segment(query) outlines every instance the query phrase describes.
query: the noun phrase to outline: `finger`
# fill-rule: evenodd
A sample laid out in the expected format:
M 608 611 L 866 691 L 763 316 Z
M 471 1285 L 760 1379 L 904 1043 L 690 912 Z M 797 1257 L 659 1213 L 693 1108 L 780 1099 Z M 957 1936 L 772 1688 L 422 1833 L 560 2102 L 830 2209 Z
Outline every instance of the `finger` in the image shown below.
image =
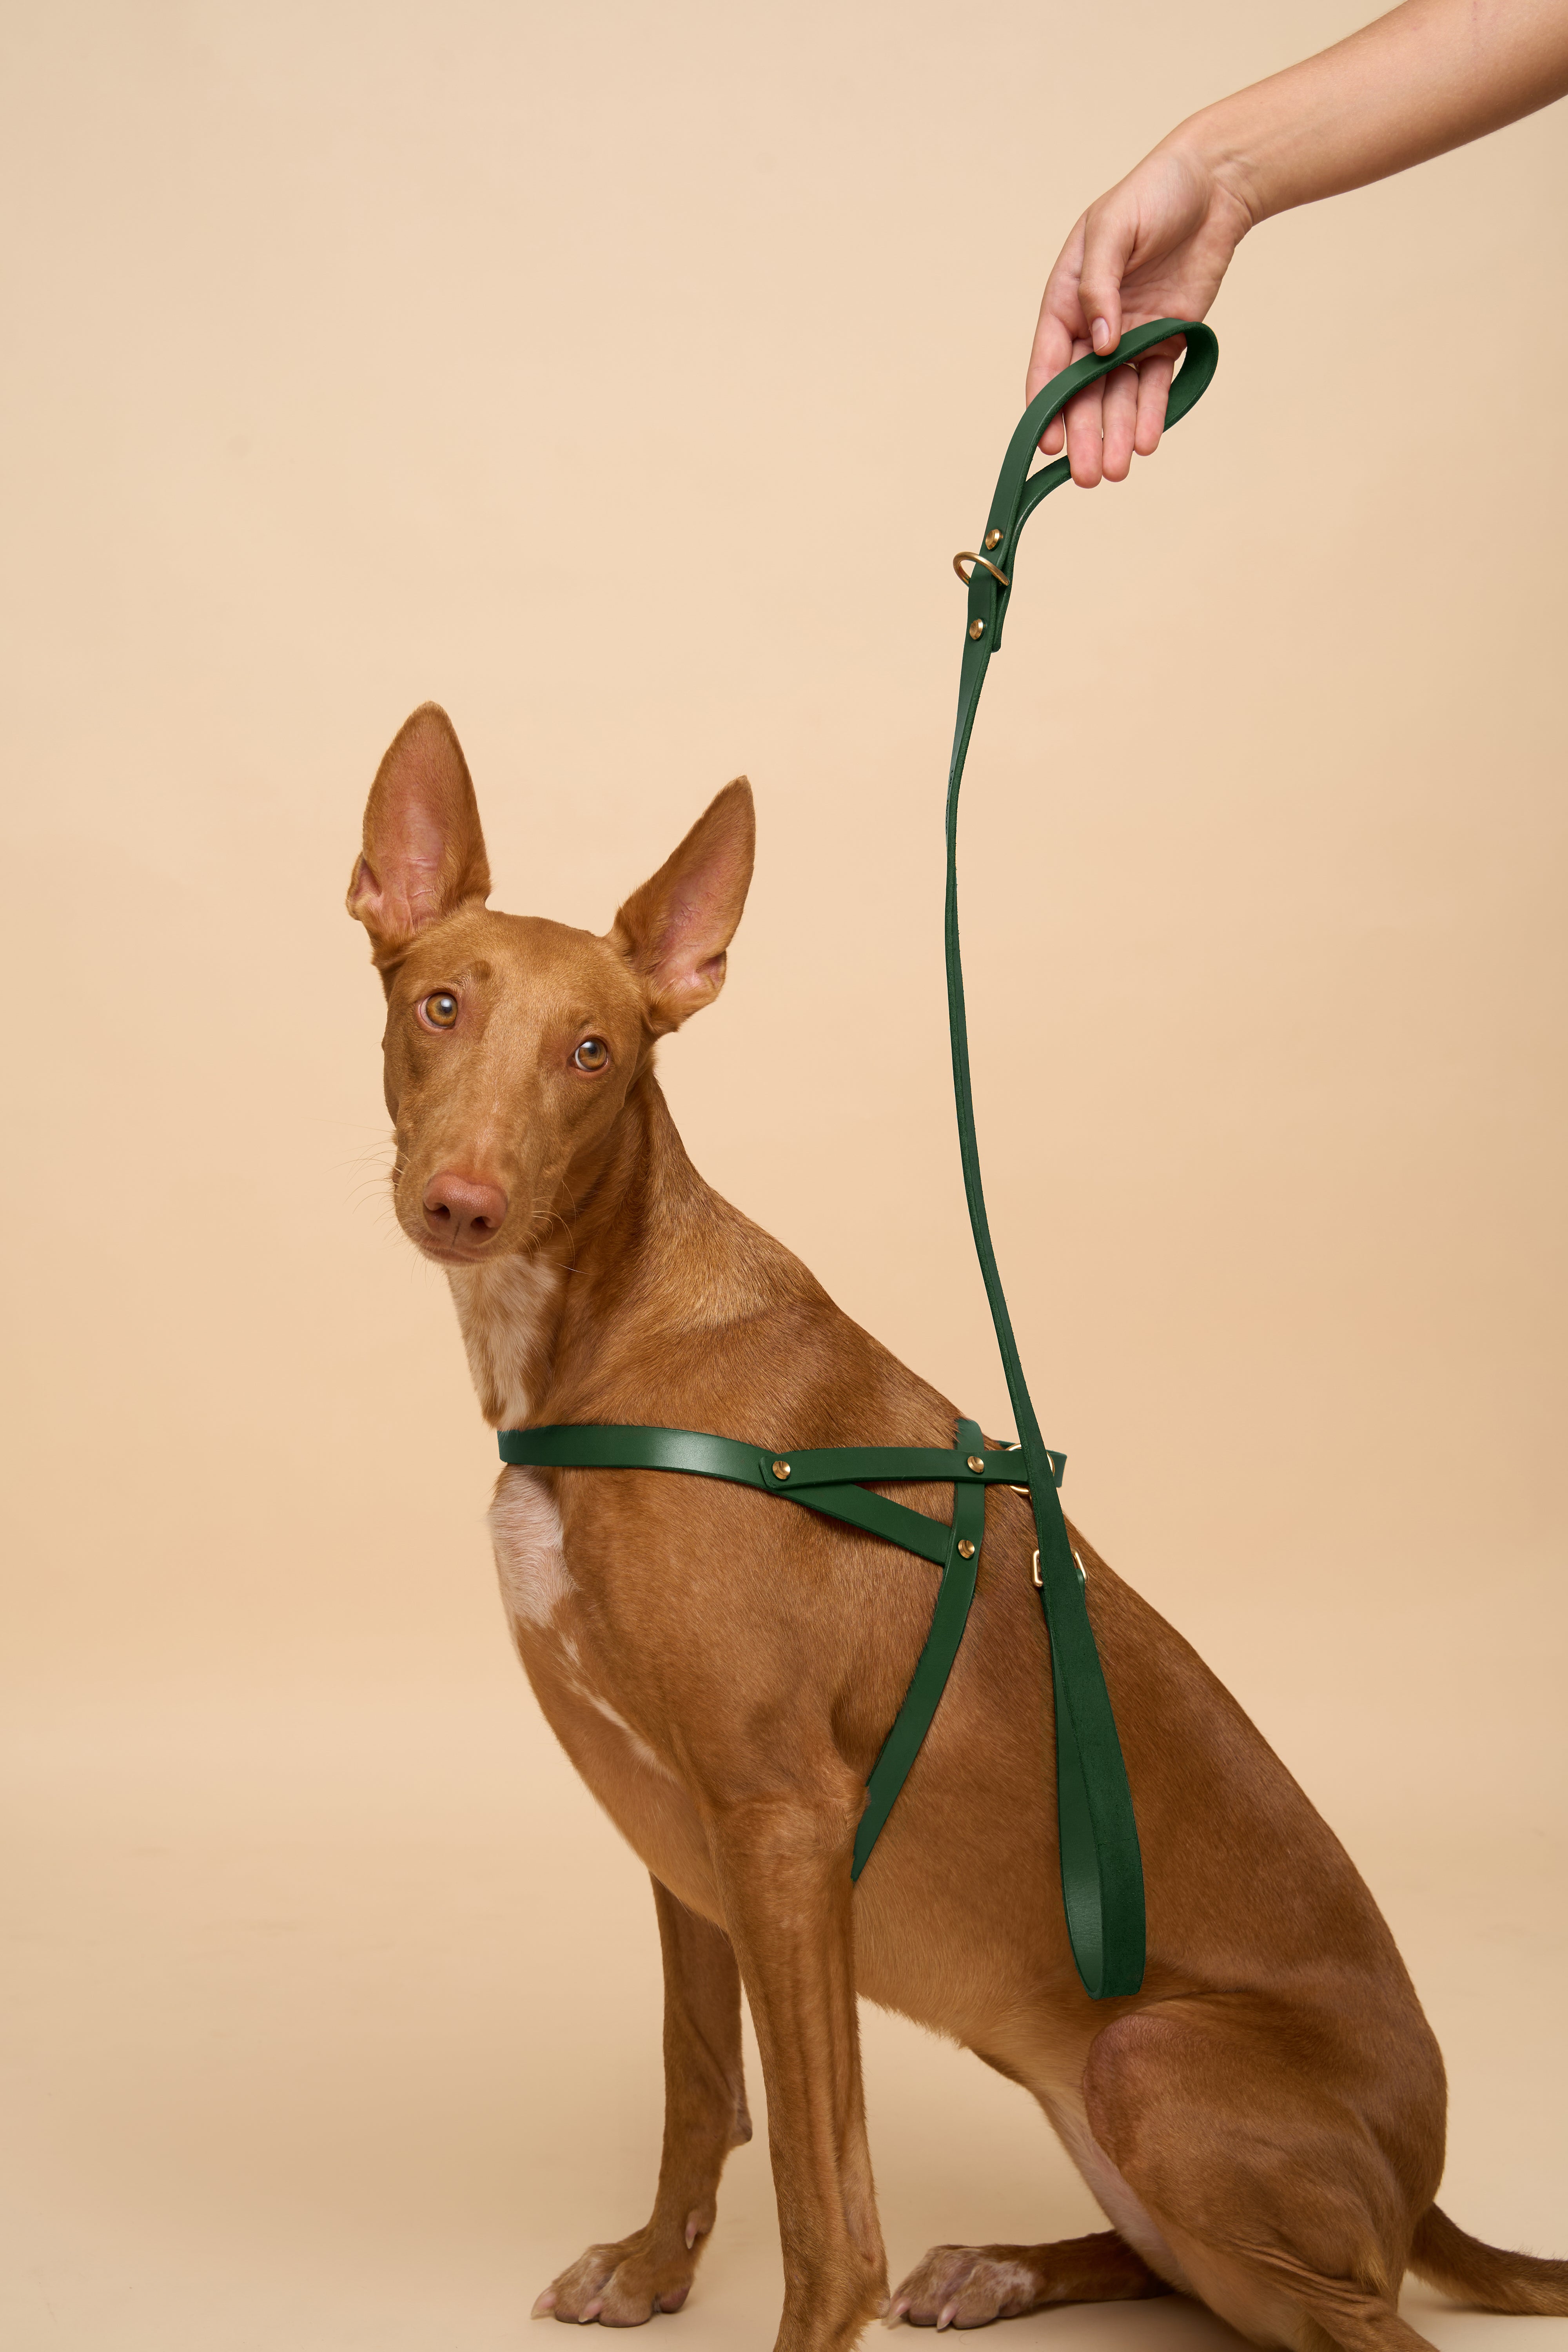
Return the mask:
M 1100 478 L 1100 464 L 1102 383 L 1097 381 L 1068 404 L 1061 420 L 1065 427 L 1065 444 L 1074 478 L 1079 487 L 1096 487 Z M 1071 345 L 1070 358 L 1073 362 L 1091 354 L 1087 338 L 1079 337 Z
M 1038 444 L 1042 452 L 1050 457 L 1058 455 L 1062 450 L 1064 431 L 1062 416 L 1058 414 L 1047 427 Z M 1070 362 L 1074 349 L 1073 340 L 1064 336 L 1056 362 L 1041 378 L 1041 384 L 1047 383 Z
M 1068 446 L 1068 417 L 1072 412 L 1072 402 L 1068 402 L 1068 405 L 1055 415 L 1038 445 L 1048 457 L 1055 457 L 1058 450 Z M 1062 363 L 1070 368 L 1074 360 L 1089 359 L 1089 338 L 1075 333 L 1068 349 L 1068 359 Z M 1096 425 L 1096 436 L 1100 429 Z
M 1139 456 L 1152 456 L 1158 446 L 1163 427 L 1169 392 L 1174 368 L 1174 359 L 1163 345 L 1156 352 L 1145 355 L 1140 365 L 1134 446 Z
M 1130 364 L 1116 367 L 1104 381 L 1102 415 L 1102 467 L 1105 479 L 1117 482 L 1125 480 L 1131 468 L 1139 404 L 1139 371 Z
M 1066 242 L 1047 278 L 1039 312 L 1026 381 L 1026 404 L 1072 360 L 1076 337 L 1087 337 L 1087 326 L 1079 314 L 1078 290 L 1083 247 L 1084 220 L 1080 217 Z M 1039 446 L 1048 455 L 1056 455 L 1063 446 L 1060 420 L 1053 420 Z
M 1037 446 L 1047 457 L 1056 457 L 1062 451 L 1065 442 L 1065 425 L 1063 414 L 1058 413 L 1047 427 Z M 1064 366 L 1069 362 L 1063 361 Z
M 1097 487 L 1102 477 L 1102 434 L 1103 383 L 1098 382 L 1087 387 L 1069 403 L 1065 413 L 1067 425 L 1067 451 L 1075 484 L 1081 488 Z
M 1078 289 L 1082 259 L 1085 220 L 1079 217 L 1049 272 L 1042 298 L 1026 382 L 1026 404 L 1066 362 L 1065 354 L 1076 335 L 1088 333 L 1087 324 L 1079 317 Z
M 1043 304 L 1036 332 L 1026 383 L 1026 404 L 1036 396 L 1039 390 L 1069 362 L 1075 337 L 1067 320 Z M 1051 289 L 1047 287 L 1046 304 L 1050 302 Z
M 1115 350 L 1122 331 L 1121 282 L 1139 232 L 1137 204 L 1122 184 L 1091 206 L 1084 221 L 1083 259 L 1079 276 L 1079 299 L 1092 347 L 1100 357 Z
M 1069 364 L 1076 353 L 1087 349 L 1087 345 L 1071 335 L 1060 321 L 1052 321 L 1055 331 L 1048 336 L 1037 333 L 1027 382 L 1026 404 L 1047 383 Z M 1056 456 L 1063 447 L 1064 427 L 1059 414 L 1047 426 L 1038 446 L 1047 456 Z

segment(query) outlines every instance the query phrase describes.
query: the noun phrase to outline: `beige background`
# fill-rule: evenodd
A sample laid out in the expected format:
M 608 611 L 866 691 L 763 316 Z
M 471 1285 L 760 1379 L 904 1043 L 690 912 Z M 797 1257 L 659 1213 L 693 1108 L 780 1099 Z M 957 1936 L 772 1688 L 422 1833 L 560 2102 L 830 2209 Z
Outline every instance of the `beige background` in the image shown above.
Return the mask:
M 501 904 L 598 925 L 735 770 L 758 786 L 762 863 L 725 1001 L 665 1054 L 676 1115 L 708 1176 L 804 1255 L 844 1305 L 973 1412 L 1006 1426 L 952 1145 L 939 948 L 940 804 L 963 609 L 948 557 L 973 540 L 1012 423 L 1042 276 L 1075 212 L 1183 112 L 1348 30 L 1361 10 L 1324 1 L 594 5 L 7 0 L 4 38 L 5 572 L 10 1381 L 8 2204 L 4 2340 L 17 2352 L 486 2352 L 521 2341 L 532 2293 L 584 2243 L 644 2218 L 658 2137 L 658 1951 L 642 1874 L 552 1748 L 508 1653 L 480 1523 L 491 1472 L 442 1282 L 395 1236 L 383 1197 L 378 992 L 340 898 L 379 751 L 417 699 L 448 704 L 479 779 Z M 1564 987 L 1562 593 L 1568 124 L 1561 109 L 1405 179 L 1266 227 L 1215 310 L 1225 357 L 1210 397 L 1128 488 L 1058 499 L 1034 526 L 971 772 L 965 867 L 983 1130 L 999 1242 L 1047 1434 L 1068 1450 L 1074 1514 L 1220 1670 L 1346 1838 L 1394 1922 L 1451 2061 L 1450 2210 L 1491 2239 L 1568 2253 L 1563 2136 Z M 1017 2093 L 907 2026 L 867 2019 L 873 2144 L 895 2268 L 936 2238 L 1046 2236 L 1090 2226 L 1088 2197 Z M 740 2156 L 681 2342 L 691 2349 L 770 2341 L 777 2263 L 764 2153 Z M 1022 2321 L 1007 2343 L 1214 2348 L 1226 2331 L 1177 2304 Z M 1568 2343 L 1568 2325 L 1466 2316 L 1412 2292 L 1412 2315 L 1452 2352 Z

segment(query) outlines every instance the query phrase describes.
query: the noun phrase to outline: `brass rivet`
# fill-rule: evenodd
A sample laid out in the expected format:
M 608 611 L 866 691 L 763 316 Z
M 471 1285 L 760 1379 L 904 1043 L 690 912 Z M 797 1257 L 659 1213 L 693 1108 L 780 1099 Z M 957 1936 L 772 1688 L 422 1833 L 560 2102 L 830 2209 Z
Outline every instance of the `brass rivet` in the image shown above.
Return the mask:
M 962 1538 L 957 1547 L 959 1556 L 965 1560 L 973 1559 L 975 1553 L 975 1545 L 967 1538 Z
M 984 628 L 984 620 L 977 618 L 969 625 L 968 635 L 971 639 L 976 641 L 983 635 Z
M 984 547 L 988 551 L 993 551 L 1002 542 L 1003 533 L 998 530 L 993 529 L 986 533 L 984 542 Z
M 791 1465 L 786 1460 L 775 1459 L 772 1465 L 773 1475 L 780 1480 L 787 1479 L 791 1472 Z
M 967 1466 L 972 1472 L 980 1473 L 984 1471 L 984 1464 L 983 1456 L 975 1454 L 972 1454 L 967 1457 Z

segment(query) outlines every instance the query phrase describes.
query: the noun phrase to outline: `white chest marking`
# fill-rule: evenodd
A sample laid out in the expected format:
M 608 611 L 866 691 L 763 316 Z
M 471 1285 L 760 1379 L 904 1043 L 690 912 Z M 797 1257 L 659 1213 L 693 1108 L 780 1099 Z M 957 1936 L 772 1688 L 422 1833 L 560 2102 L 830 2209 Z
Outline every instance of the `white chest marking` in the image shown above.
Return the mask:
M 674 1777 L 656 1753 L 640 1737 L 616 1710 L 582 1678 L 578 1677 L 573 1685 L 603 1717 L 620 1732 L 639 1764 L 668 1780 L 673 1780 Z
M 502 1473 L 489 1516 L 500 1587 L 510 1610 L 521 1622 L 537 1628 L 546 1627 L 575 1589 L 564 1562 L 561 1517 L 545 1483 L 529 1469 L 513 1466 Z
M 450 1270 L 448 1276 L 474 1383 L 486 1418 L 494 1428 L 522 1426 L 547 1370 L 548 1351 L 563 1276 L 560 1267 L 511 1256 L 489 1265 Z M 545 1481 L 525 1467 L 511 1465 L 500 1477 L 489 1517 L 503 1600 L 515 1621 L 539 1633 L 551 1628 L 565 1665 L 567 1685 L 620 1733 L 638 1763 L 668 1779 L 667 1767 L 611 1704 L 592 1686 L 573 1631 L 554 1622 L 578 1590 L 565 1564 L 561 1518 Z
M 558 1654 L 557 1668 L 569 1689 L 616 1729 L 639 1764 L 668 1780 L 673 1777 L 660 1759 L 593 1684 L 571 1624 L 557 1623 L 558 1615 L 579 1590 L 565 1565 L 560 1516 L 542 1479 L 527 1468 L 510 1466 L 501 1475 L 489 1517 L 502 1595 L 513 1619 L 539 1633 L 551 1632 Z

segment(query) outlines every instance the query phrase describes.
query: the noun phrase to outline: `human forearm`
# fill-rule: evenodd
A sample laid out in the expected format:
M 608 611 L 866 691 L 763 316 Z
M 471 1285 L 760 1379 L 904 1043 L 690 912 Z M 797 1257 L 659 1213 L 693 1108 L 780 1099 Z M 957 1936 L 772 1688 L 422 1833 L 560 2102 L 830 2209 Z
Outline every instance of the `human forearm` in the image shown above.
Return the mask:
M 1254 224 L 1275 214 L 1368 184 L 1492 131 L 1568 93 L 1568 6 L 1563 0 L 1405 0 L 1405 4 L 1332 47 L 1204 110 L 1173 131 L 1161 145 L 1198 156 L 1245 207 Z
M 1058 258 L 1045 289 L 1026 382 L 1026 396 L 1085 352 L 1112 352 L 1126 327 L 1161 317 L 1204 319 L 1242 237 L 1271 215 L 1370 183 L 1490 131 L 1568 93 L 1568 0 L 1408 0 L 1330 49 L 1204 110 L 1179 125 L 1079 218 Z M 1079 483 L 1124 479 L 1135 450 L 1147 456 L 1159 443 L 1174 353 L 1167 345 L 1081 394 L 1043 437 L 1047 455 L 1066 445 Z

